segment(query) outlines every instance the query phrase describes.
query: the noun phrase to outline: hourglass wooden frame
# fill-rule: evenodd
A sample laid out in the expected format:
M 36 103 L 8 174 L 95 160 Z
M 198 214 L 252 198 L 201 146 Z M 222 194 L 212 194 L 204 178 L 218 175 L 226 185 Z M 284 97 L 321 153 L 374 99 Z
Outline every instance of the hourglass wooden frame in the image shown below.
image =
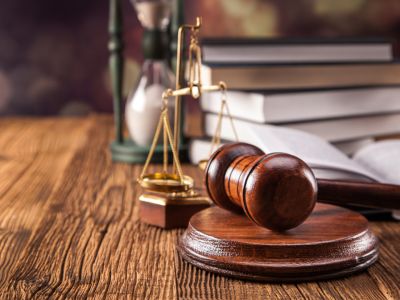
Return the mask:
M 124 48 L 123 11 L 123 1 L 129 2 L 126 0 L 109 0 L 109 27 L 108 25 L 109 39 L 108 48 L 110 53 L 109 60 L 109 64 L 113 103 L 114 118 L 115 140 L 111 143 L 110 148 L 113 161 L 128 163 L 144 163 L 149 151 L 149 146 L 140 146 L 136 144 L 124 134 L 123 98 L 124 66 L 124 57 L 123 52 Z M 172 2 L 172 12 L 170 25 L 168 31 L 171 37 L 170 42 L 170 53 L 175 53 L 177 46 L 176 36 L 180 25 L 184 23 L 184 0 L 177 0 Z M 187 159 L 187 146 L 181 138 L 178 154 L 181 159 Z M 156 162 L 161 162 L 163 158 L 163 150 L 161 146 L 157 146 L 153 160 Z M 167 57 L 173 67 L 176 62 L 174 57 Z M 155 51 L 158 45 L 150 44 L 151 51 Z M 180 126 L 184 126 L 182 117 Z M 157 32 L 146 32 L 151 35 Z M 151 40 L 156 43 L 157 38 Z M 150 51 L 150 49 L 143 49 L 143 51 Z M 180 113 L 183 110 L 179 108 Z M 182 76 L 179 80 L 183 80 Z

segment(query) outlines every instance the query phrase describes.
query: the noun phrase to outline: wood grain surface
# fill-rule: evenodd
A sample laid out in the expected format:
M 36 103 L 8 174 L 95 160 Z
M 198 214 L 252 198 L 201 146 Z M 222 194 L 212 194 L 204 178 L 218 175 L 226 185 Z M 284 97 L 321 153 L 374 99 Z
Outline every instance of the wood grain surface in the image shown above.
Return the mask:
M 163 230 L 139 223 L 137 199 L 140 192 L 135 181 L 142 167 L 111 163 L 108 146 L 113 137 L 112 120 L 110 116 L 92 116 L 82 119 L 0 119 L 0 299 L 176 299 L 392 299 L 400 299 L 400 223 L 390 222 L 372 222 L 371 227 L 380 240 L 380 259 L 368 271 L 345 279 L 303 284 L 265 284 L 235 280 L 208 273 L 188 264 L 181 259 L 176 250 L 176 243 L 183 230 Z M 201 173 L 195 166 L 184 166 L 185 172 L 201 182 Z

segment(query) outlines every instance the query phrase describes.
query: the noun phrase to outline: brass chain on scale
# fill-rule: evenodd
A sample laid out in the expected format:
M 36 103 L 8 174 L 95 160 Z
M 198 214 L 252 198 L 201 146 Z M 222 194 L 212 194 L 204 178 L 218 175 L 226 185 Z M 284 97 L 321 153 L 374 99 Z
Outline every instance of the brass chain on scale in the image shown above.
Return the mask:
M 229 122 L 231 126 L 231 129 L 234 135 L 235 141 L 237 142 L 239 141 L 238 134 L 235 127 L 231 113 L 229 108 L 226 93 L 227 95 L 227 88 L 225 82 L 220 82 L 221 92 L 222 96 L 221 97 L 221 103 L 218 115 L 217 124 L 211 143 L 211 145 L 208 156 L 209 158 L 213 152 L 221 145 L 221 137 L 222 125 L 224 114 L 228 117 Z M 201 159 L 198 165 L 201 170 L 205 170 L 208 160 L 209 159 Z

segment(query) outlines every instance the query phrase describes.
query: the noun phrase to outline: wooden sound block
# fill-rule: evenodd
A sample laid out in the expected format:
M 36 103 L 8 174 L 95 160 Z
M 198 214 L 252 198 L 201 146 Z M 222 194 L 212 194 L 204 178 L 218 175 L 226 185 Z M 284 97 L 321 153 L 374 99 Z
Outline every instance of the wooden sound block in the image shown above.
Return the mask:
M 179 241 L 178 250 L 182 257 L 188 262 L 205 270 L 228 276 L 251 280 L 275 282 L 294 282 L 325 279 L 343 276 L 365 269 L 377 260 L 378 256 L 377 239 L 369 229 L 367 220 L 360 214 L 340 207 L 318 203 L 313 213 L 303 224 L 286 232 L 278 233 L 255 225 L 247 217 L 216 207 L 209 208 L 194 215 L 191 219 L 187 229 Z
M 199 195 L 190 197 L 181 198 L 177 198 L 167 194 L 157 193 L 144 193 L 139 198 L 139 214 L 142 222 L 165 229 L 180 228 L 187 228 L 190 218 L 196 213 L 206 208 L 210 207 L 211 203 L 210 199 L 207 197 Z

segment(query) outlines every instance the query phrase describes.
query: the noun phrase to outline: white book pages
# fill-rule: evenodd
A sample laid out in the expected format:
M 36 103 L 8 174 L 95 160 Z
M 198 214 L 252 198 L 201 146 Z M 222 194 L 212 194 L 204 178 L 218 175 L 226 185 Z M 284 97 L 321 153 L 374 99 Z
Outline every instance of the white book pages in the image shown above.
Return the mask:
M 316 178 L 330 179 L 335 180 L 342 180 L 359 181 L 372 182 L 376 181 L 359 174 L 360 173 L 348 172 L 347 170 L 331 169 L 322 168 L 316 167 L 311 167 Z
M 400 133 L 400 114 L 394 114 L 371 116 L 366 116 L 354 118 L 350 118 L 309 122 L 294 123 L 286 124 L 287 127 L 314 134 L 331 142 L 337 142 L 355 139 L 380 136 Z
M 351 176 L 359 177 L 363 177 L 367 180 L 374 180 L 379 181 L 379 177 L 370 172 L 361 165 L 352 160 L 329 143 L 318 137 L 308 133 L 288 128 L 262 124 L 252 123 L 236 120 L 234 122 L 240 141 L 249 143 L 257 146 L 267 153 L 276 152 L 285 152 L 300 157 L 313 168 L 332 170 L 336 170 L 347 173 Z M 212 136 L 215 130 L 217 124 L 218 116 L 207 114 L 205 122 L 205 130 L 207 135 Z M 235 141 L 234 135 L 226 117 L 222 124 L 221 137 L 226 140 Z
M 245 119 L 251 117 L 253 122 L 258 122 L 262 123 L 269 122 L 273 122 L 274 118 L 265 114 L 264 105 L 265 107 L 266 98 L 263 94 L 255 93 L 249 93 L 233 91 L 227 91 L 227 102 L 229 107 L 230 113 L 233 117 L 243 118 Z M 221 102 L 221 92 L 212 92 L 208 93 L 202 94 L 200 101 L 202 110 L 206 112 L 210 112 L 218 114 L 220 112 Z M 279 117 L 274 119 L 279 121 Z M 267 105 L 270 110 L 270 105 Z
M 386 140 L 384 141 L 377 142 L 363 148 L 357 152 L 354 156 L 354 161 L 363 166 L 368 170 L 379 176 L 382 182 L 394 184 L 400 184 L 400 140 Z
M 365 139 L 361 139 L 346 141 L 333 143 L 334 146 L 343 153 L 350 157 L 351 157 L 358 151 L 364 147 L 373 143 L 374 143 L 374 139 L 372 138 L 363 138 Z
M 368 170 L 379 176 L 381 182 L 400 185 L 400 140 L 385 140 L 370 145 L 358 151 L 354 156 L 354 160 L 365 167 Z M 392 214 L 394 219 L 400 220 L 400 210 L 395 210 Z

